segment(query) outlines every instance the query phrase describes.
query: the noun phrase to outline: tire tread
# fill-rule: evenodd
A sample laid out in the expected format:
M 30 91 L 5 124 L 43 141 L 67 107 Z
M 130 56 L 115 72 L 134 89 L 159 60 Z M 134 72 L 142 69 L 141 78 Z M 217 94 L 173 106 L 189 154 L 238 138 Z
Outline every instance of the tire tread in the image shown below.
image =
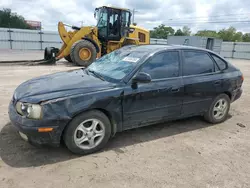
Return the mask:
M 86 67 L 90 65 L 96 58 L 97 54 L 95 46 L 89 41 L 85 40 L 80 40 L 76 42 L 72 45 L 70 52 L 70 56 L 73 64 L 78 66 L 82 66 Z M 81 45 L 85 45 L 83 46 L 90 48 L 92 53 L 93 53 L 91 59 L 88 61 L 86 61 L 83 63 L 78 62 L 76 59 L 77 58 L 75 53 L 77 49 L 76 48 Z
M 72 120 L 65 129 L 63 137 L 65 144 L 70 151 L 76 154 L 82 154 L 80 155 L 89 154 L 95 152 L 103 148 L 108 141 L 111 135 L 111 124 L 109 119 L 105 114 L 100 111 L 96 110 L 92 110 L 90 111 L 84 112 L 78 115 L 72 119 Z M 79 124 L 77 123 L 84 121 L 85 119 L 89 119 L 94 117 L 97 118 L 98 118 L 102 121 L 105 127 L 105 135 L 101 143 L 96 147 L 88 150 L 84 150 L 76 146 L 73 139 L 75 129 Z
M 208 111 L 204 114 L 204 119 L 208 122 L 214 124 L 220 123 L 225 121 L 227 118 L 228 113 L 230 109 L 230 99 L 228 95 L 225 94 L 221 94 L 217 96 L 213 101 L 209 107 Z M 222 119 L 218 120 L 217 120 L 212 117 L 212 111 L 214 106 L 217 100 L 218 101 L 220 99 L 223 98 L 227 100 L 228 102 L 228 104 L 229 106 L 225 116 Z

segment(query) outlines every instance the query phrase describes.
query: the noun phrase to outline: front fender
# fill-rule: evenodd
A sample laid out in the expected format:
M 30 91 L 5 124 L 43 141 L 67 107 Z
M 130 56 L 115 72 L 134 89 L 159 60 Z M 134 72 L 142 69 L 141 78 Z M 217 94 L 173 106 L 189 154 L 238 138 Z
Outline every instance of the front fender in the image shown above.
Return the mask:
M 85 37 L 81 38 L 90 42 L 95 46 L 97 54 L 98 53 L 100 52 L 100 48 L 96 42 L 92 39 L 87 37 Z
M 120 89 L 113 89 L 103 92 L 99 92 L 82 95 L 73 96 L 62 99 L 55 99 L 46 101 L 41 104 L 43 107 L 44 117 L 51 119 L 56 119 L 59 121 L 63 120 L 68 122 L 67 124 L 76 116 L 87 111 L 95 109 L 107 112 L 111 117 L 111 122 L 115 123 L 118 132 L 122 130 L 122 99 L 121 95 L 122 93 Z M 64 126 L 62 125 L 61 129 L 64 129 L 66 125 Z

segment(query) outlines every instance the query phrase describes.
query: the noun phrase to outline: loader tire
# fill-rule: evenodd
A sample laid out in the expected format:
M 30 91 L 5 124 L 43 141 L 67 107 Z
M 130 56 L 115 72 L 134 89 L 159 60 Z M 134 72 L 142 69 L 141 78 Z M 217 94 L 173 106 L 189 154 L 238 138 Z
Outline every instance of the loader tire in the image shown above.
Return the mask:
M 63 57 L 66 59 L 64 60 L 67 60 L 68 62 L 72 62 L 72 60 L 69 54 L 68 56 Z
M 95 46 L 89 41 L 85 40 L 81 40 L 74 43 L 71 48 L 70 56 L 72 61 L 75 65 L 87 67 L 93 62 L 96 60 L 97 54 Z
M 44 59 L 47 60 L 51 59 L 53 57 L 52 54 L 52 50 L 55 48 L 51 47 L 46 47 L 44 53 Z

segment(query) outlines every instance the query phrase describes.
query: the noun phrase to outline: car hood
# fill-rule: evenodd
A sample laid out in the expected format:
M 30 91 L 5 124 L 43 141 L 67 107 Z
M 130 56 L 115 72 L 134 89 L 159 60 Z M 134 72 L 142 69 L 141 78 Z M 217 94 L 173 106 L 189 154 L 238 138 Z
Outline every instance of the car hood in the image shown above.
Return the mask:
M 44 101 L 59 98 L 65 97 L 78 94 L 84 94 L 92 92 L 97 91 L 113 88 L 114 84 L 106 81 L 100 80 L 102 79 L 96 77 L 91 74 L 87 74 L 84 69 L 78 69 L 73 71 L 61 72 L 52 74 L 35 78 L 27 81 L 18 86 L 14 92 L 14 96 L 15 100 L 20 100 L 24 102 L 38 103 Z

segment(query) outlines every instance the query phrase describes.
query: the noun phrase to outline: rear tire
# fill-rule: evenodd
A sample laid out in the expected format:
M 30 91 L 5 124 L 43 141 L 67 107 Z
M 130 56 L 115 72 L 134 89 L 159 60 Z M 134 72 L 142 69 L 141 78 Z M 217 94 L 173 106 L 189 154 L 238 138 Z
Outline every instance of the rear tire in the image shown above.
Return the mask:
M 66 61 L 67 60 L 68 62 L 72 62 L 72 58 L 71 60 L 70 53 L 69 55 L 64 57 Z
M 205 120 L 209 122 L 214 124 L 224 122 L 227 118 L 230 107 L 230 99 L 228 95 L 224 94 L 219 94 L 221 95 L 217 96 L 211 104 L 208 110 L 205 114 L 204 116 Z
M 89 41 L 85 40 L 81 40 L 74 43 L 71 48 L 70 56 L 73 63 L 79 66 L 83 66 L 86 67 L 90 65 L 90 64 L 96 60 L 97 54 L 95 46 Z
M 111 133 L 111 125 L 110 121 L 106 115 L 99 111 L 95 110 L 91 111 L 85 112 L 75 117 L 69 124 L 65 129 L 63 137 L 65 144 L 70 151 L 74 153 L 83 155 L 85 154 L 89 154 L 97 151 L 103 148 L 108 141 L 110 137 Z

